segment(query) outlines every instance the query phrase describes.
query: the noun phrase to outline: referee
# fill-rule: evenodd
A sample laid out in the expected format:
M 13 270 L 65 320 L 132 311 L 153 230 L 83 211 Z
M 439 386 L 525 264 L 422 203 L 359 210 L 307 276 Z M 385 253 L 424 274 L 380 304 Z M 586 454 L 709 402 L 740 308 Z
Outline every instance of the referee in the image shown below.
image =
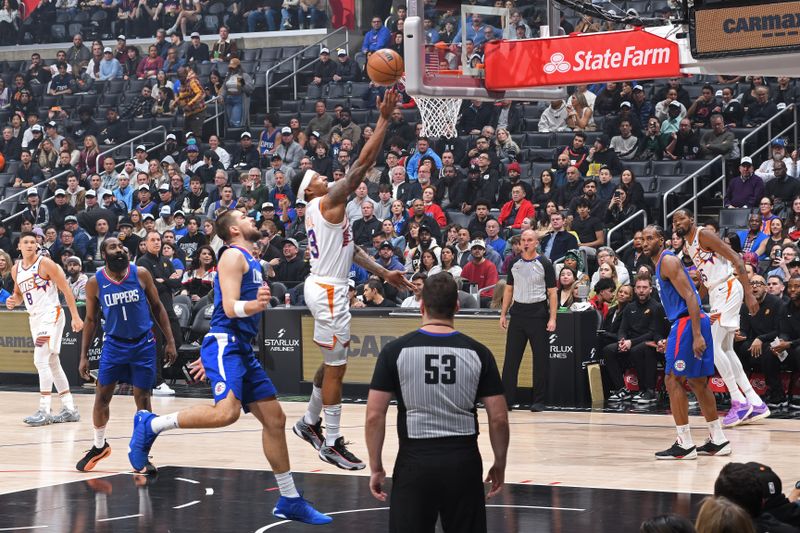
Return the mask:
M 547 391 L 549 360 L 547 332 L 555 331 L 558 302 L 554 268 L 549 259 L 543 255 L 537 253 L 538 235 L 532 230 L 525 230 L 521 235 L 522 254 L 512 261 L 509 267 L 503 299 L 500 320 L 501 327 L 507 330 L 506 350 L 502 376 L 502 380 L 509 408 L 515 402 L 519 369 L 526 345 L 530 342 L 533 354 L 533 400 L 531 411 L 537 412 L 543 411 Z M 507 319 L 509 314 L 512 320 Z
M 454 316 L 459 301 L 456 281 L 449 273 L 443 272 L 427 278 L 422 291 L 421 307 L 422 327 L 388 344 L 379 354 L 369 391 L 365 430 L 371 472 L 370 491 L 378 500 L 385 501 L 387 497 L 382 488 L 386 476 L 382 462 L 382 450 L 385 436 L 387 408 L 394 394 L 398 403 L 398 421 L 399 449 L 394 468 L 390 508 L 390 533 L 433 533 L 439 516 L 445 532 L 482 533 L 487 531 L 486 514 L 481 458 L 477 443 L 478 425 L 476 402 L 484 402 L 488 416 L 490 438 L 495 460 L 485 481 L 492 483 L 488 498 L 502 490 L 509 437 L 507 410 L 500 377 L 492 354 L 485 346 L 454 329 Z

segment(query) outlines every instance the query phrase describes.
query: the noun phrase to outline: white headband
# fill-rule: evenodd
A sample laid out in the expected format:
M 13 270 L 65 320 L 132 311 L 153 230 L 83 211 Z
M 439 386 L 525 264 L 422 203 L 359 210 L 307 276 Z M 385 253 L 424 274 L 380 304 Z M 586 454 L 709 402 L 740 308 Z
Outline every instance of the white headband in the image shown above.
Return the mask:
M 301 201 L 306 202 L 305 197 L 305 190 L 307 189 L 315 175 L 319 174 L 315 171 L 310 169 L 306 171 L 302 181 L 298 190 L 296 201 Z

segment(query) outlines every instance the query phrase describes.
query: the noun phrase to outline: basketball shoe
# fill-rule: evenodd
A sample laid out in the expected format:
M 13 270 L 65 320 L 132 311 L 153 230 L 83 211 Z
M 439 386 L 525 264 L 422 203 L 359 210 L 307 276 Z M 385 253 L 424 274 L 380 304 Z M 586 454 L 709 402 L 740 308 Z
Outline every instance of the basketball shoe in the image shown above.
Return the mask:
M 78 471 L 87 472 L 92 470 L 97 464 L 101 460 L 111 455 L 111 447 L 105 440 L 103 447 L 99 448 L 93 446 L 80 461 L 76 464 L 76 468 Z
M 656 459 L 663 460 L 692 460 L 697 458 L 697 450 L 696 446 L 692 446 L 688 449 L 683 447 L 676 441 L 669 449 L 655 453 Z
M 54 421 L 52 415 L 42 409 L 38 409 L 34 414 L 27 417 L 23 419 L 23 422 L 31 426 L 36 427 L 52 424 Z
M 293 427 L 294 434 L 311 444 L 317 451 L 319 451 L 324 441 L 321 424 L 322 420 L 321 418 L 314 425 L 306 423 L 304 417 L 301 417 L 301 419 L 297 421 Z
M 769 408 L 765 402 L 758 406 L 753 406 L 751 412 L 744 421 L 746 423 L 754 422 L 760 420 L 768 418 L 770 416 L 771 412 Z
M 149 461 L 149 452 L 157 436 L 151 427 L 151 420 L 158 416 L 146 410 L 139 410 L 134 417 L 134 427 L 132 436 L 129 443 L 128 456 L 130 463 L 135 471 L 139 473 L 154 473 L 155 469 Z
M 734 427 L 744 422 L 751 413 L 753 408 L 751 404 L 746 401 L 744 402 L 732 401 L 730 409 L 722 421 L 722 427 L 727 428 Z
M 77 409 L 73 409 L 71 410 L 65 407 L 63 407 L 61 411 L 56 415 L 53 416 L 53 423 L 59 423 L 76 422 L 80 421 L 80 415 Z
M 342 469 L 349 470 L 359 470 L 364 469 L 366 465 L 346 448 L 345 442 L 343 437 L 339 437 L 333 446 L 329 446 L 323 442 L 319 450 L 319 458 Z
M 709 437 L 705 443 L 696 449 L 698 455 L 717 456 L 724 456 L 729 455 L 733 452 L 729 440 L 719 444 L 715 444 Z
M 310 505 L 302 496 L 292 498 L 281 496 L 275 506 L 272 512 L 275 517 L 316 525 L 320 525 L 332 522 L 333 518 L 319 512 Z

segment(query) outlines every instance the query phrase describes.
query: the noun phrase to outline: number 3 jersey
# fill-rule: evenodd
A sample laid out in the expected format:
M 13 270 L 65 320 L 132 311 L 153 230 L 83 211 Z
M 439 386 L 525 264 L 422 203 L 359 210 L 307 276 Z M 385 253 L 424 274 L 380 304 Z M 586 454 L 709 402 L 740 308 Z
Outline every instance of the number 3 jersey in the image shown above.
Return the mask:
M 98 295 L 103 316 L 105 320 L 104 333 L 120 339 L 136 339 L 145 335 L 152 327 L 149 306 L 144 288 L 140 284 L 137 274 L 138 267 L 134 264 L 130 264 L 127 272 L 121 281 L 117 282 L 109 278 L 104 267 L 95 274 L 98 285 Z
M 334 224 L 325 219 L 320 208 L 320 203 L 323 197 L 313 199 L 307 204 L 305 221 L 310 251 L 310 271 L 312 275 L 346 281 L 348 279 L 353 257 L 354 245 L 350 221 L 345 213 L 342 223 Z
M 402 444 L 417 440 L 460 437 L 474 441 L 478 434 L 476 403 L 479 398 L 504 394 L 502 383 L 493 355 L 484 345 L 461 333 L 433 334 L 418 330 L 392 341 L 379 354 L 370 386 L 371 389 L 394 393 L 398 403 L 398 435 Z

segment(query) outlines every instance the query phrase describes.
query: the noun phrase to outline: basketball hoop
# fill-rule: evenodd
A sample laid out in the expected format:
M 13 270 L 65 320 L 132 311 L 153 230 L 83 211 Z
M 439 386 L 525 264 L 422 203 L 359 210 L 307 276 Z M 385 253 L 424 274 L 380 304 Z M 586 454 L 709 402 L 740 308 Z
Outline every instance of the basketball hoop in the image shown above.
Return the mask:
M 459 113 L 462 102 L 460 98 L 420 96 L 411 95 L 414 99 L 420 112 L 422 123 L 421 135 L 431 137 L 440 137 L 453 138 L 457 136 L 457 132 L 456 125 L 459 117 Z M 398 90 L 405 91 L 405 76 L 397 84 Z

